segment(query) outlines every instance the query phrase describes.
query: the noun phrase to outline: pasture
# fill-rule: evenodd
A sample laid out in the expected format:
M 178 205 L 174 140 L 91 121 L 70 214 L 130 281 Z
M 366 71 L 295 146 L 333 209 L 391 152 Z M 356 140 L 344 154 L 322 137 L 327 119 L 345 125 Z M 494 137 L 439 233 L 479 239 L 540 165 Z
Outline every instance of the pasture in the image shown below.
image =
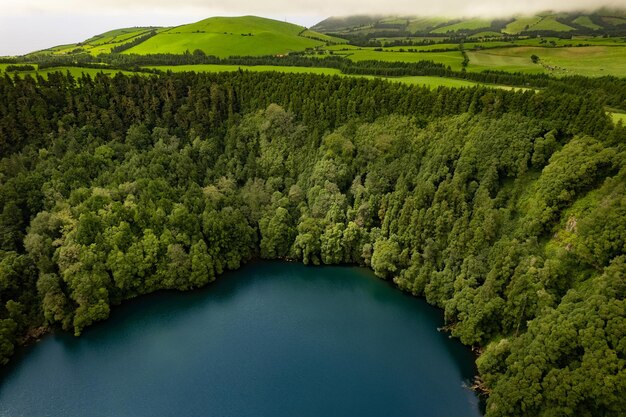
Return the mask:
M 475 19 L 470 19 L 461 21 L 461 22 L 441 27 L 431 31 L 433 33 L 444 34 L 450 32 L 457 32 L 465 30 L 473 30 L 485 28 L 486 29 L 491 26 L 491 20 L 489 19 L 473 18 Z
M 362 49 L 348 51 L 344 56 L 354 61 L 374 60 L 390 62 L 417 62 L 427 60 L 443 64 L 450 67 L 454 70 L 460 70 L 462 67 L 463 57 L 460 51 L 438 52 L 404 52 L 392 51 L 388 52 L 382 51 L 375 51 L 373 48 L 369 49 L 364 48 Z M 338 56 L 343 53 L 335 52 Z
M 561 48 L 523 47 L 488 49 L 480 51 L 468 51 L 470 62 L 468 70 L 479 71 L 490 69 L 507 71 L 533 73 L 547 73 L 557 76 L 575 75 L 596 76 L 611 75 L 621 77 L 626 77 L 626 47 L 590 46 L 588 47 L 565 47 Z M 540 63 L 534 64 L 531 60 L 531 55 L 537 55 L 540 59 Z
M 170 28 L 124 52 L 137 54 L 168 53 L 178 54 L 199 49 L 207 54 L 219 57 L 238 56 L 256 56 L 285 54 L 325 45 L 325 41 L 311 39 L 317 32 L 307 31 L 306 37 L 299 34 L 306 29 L 301 26 L 269 19 L 250 16 L 234 18 L 225 18 L 219 17 L 206 19 L 196 23 Z M 320 34 L 320 39 L 325 36 Z

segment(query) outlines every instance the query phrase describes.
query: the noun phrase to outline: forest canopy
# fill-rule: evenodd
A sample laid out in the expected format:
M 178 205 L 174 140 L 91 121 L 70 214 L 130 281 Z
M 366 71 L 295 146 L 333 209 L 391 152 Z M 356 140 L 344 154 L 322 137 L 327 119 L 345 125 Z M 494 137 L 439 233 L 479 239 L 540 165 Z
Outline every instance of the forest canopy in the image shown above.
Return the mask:
M 291 259 L 314 265 L 346 263 L 369 266 L 382 278 L 444 310 L 447 326 L 455 337 L 481 351 L 477 364 L 487 398 L 487 416 L 621 416 L 626 408 L 626 129 L 612 124 L 601 107 L 590 97 L 561 92 L 515 92 L 483 88 L 431 90 L 374 80 L 308 75 L 239 72 L 227 74 L 173 74 L 158 76 L 73 77 L 59 73 L 36 79 L 5 76 L 0 81 L 0 326 L 0 362 L 6 363 L 16 348 L 40 329 L 59 327 L 79 335 L 86 327 L 109 316 L 111 308 L 124 300 L 161 289 L 187 290 L 204 286 L 224 272 L 254 258 Z

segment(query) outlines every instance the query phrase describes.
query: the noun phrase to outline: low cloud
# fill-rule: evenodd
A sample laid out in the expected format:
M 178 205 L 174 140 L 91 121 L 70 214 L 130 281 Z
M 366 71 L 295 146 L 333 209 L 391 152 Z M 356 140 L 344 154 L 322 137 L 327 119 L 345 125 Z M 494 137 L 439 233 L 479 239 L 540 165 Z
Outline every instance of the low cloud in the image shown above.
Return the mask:
M 181 0 L 177 1 L 165 0 L 107 0 L 103 1 L 95 0 L 90 1 L 78 0 L 0 0 L 0 4 L 9 2 L 3 8 L 5 12 L 12 13 L 46 12 L 89 13 L 97 12 L 108 13 L 147 11 L 166 11 L 187 14 L 194 12 L 202 13 L 202 17 L 217 14 L 266 14 L 305 15 L 339 15 L 362 14 L 425 15 L 453 17 L 470 16 L 502 16 L 516 14 L 528 14 L 548 10 L 564 11 L 579 10 L 592 10 L 601 7 L 626 7 L 626 0 L 525 0 L 479 0 L 475 1 L 461 0 L 395 0 L 392 5 L 386 2 L 361 0 L 317 0 L 313 2 L 309 0 L 230 0 Z
M 61 44 L 74 43 L 111 29 L 135 26 L 173 26 L 193 22 L 213 16 L 257 15 L 287 21 L 309 27 L 329 16 L 340 16 L 360 14 L 460 17 L 496 17 L 522 14 L 526 15 L 548 10 L 562 11 L 581 10 L 594 10 L 601 7 L 626 8 L 626 0 L 396 0 L 391 3 L 369 0 L 171 0 L 0 0 L 0 39 L 8 40 L 0 43 L 0 56 L 22 54 Z

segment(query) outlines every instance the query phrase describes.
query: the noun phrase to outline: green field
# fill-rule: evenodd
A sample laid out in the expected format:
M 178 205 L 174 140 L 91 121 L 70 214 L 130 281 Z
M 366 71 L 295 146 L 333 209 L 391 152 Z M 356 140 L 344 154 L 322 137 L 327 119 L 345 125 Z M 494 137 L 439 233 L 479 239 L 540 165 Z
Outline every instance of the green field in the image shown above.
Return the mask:
M 515 34 L 525 31 L 550 31 L 565 32 L 574 30 L 574 28 L 561 23 L 556 20 L 557 16 L 551 15 L 544 16 L 520 17 L 513 22 L 508 24 L 503 31 L 504 33 Z
M 367 75 L 359 75 L 343 74 L 340 70 L 331 68 L 300 67 L 284 66 L 249 66 L 227 65 L 183 65 L 179 66 L 151 66 L 145 68 L 157 69 L 165 72 L 169 71 L 176 72 L 231 72 L 241 70 L 259 72 L 274 71 L 288 73 L 312 73 L 322 75 L 333 75 L 354 77 L 372 79 L 381 79 L 393 82 L 397 82 L 414 85 L 426 86 L 430 88 L 447 87 L 453 88 L 472 87 L 480 85 L 496 88 L 523 90 L 526 89 L 499 85 L 493 85 L 458 79 L 430 76 L 383 77 Z
M 625 126 L 626 124 L 626 113 L 608 112 L 610 113 L 608 113 L 616 124 L 621 121 Z
M 421 18 L 415 19 L 410 21 L 407 27 L 407 31 L 414 33 L 419 32 L 425 32 L 437 26 L 444 24 L 451 19 L 446 18 L 436 17 L 427 17 L 425 18 Z
M 300 36 L 313 39 L 318 40 L 332 44 L 347 44 L 348 41 L 345 39 L 327 35 L 307 29 L 300 33 Z
M 592 22 L 591 18 L 588 16 L 580 16 L 573 20 L 573 23 L 592 29 L 592 30 L 601 29 L 601 26 L 598 25 Z
M 530 17 L 521 17 L 517 18 L 512 22 L 507 25 L 503 30 L 504 33 L 513 34 L 517 34 L 523 31 L 527 30 L 532 27 L 543 19 L 538 16 L 532 16 Z
M 565 39 L 547 38 L 533 38 L 510 42 L 499 41 L 487 42 L 467 42 L 465 46 L 470 61 L 468 70 L 473 71 L 496 70 L 529 73 L 545 73 L 557 76 L 574 75 L 594 76 L 611 75 L 626 78 L 626 44 L 622 38 L 604 39 L 598 38 Z M 343 56 L 354 61 L 373 60 L 392 62 L 415 62 L 427 60 L 446 65 L 455 70 L 460 70 L 463 58 L 456 44 L 438 44 L 423 46 L 390 47 L 378 52 L 375 48 L 357 47 L 349 45 L 337 45 L 325 48 L 337 55 Z M 593 46 L 551 47 L 540 46 L 554 40 L 555 45 L 575 45 L 590 44 Z M 538 55 L 542 61 L 538 64 L 531 63 L 531 55 Z M 451 50 L 444 52 L 429 52 L 427 51 L 444 48 Z M 420 51 L 418 52 L 408 52 L 408 48 Z M 544 44 L 540 43 L 542 39 L 547 40 Z
M 474 19 L 470 19 L 457 23 L 435 29 L 430 33 L 439 33 L 444 34 L 448 32 L 456 32 L 464 30 L 473 30 L 485 28 L 489 28 L 491 25 L 491 20 L 485 19 L 476 18 Z
M 325 42 L 301 36 L 305 28 L 293 24 L 251 16 L 231 18 L 218 17 L 206 19 L 199 22 L 168 29 L 132 48 L 124 52 L 139 54 L 162 53 L 183 53 L 187 51 L 201 50 L 207 54 L 220 57 L 237 56 L 255 56 L 285 54 L 295 51 L 299 51 L 324 45 Z M 313 36 L 314 32 L 309 31 L 307 36 Z
M 626 24 L 626 20 L 625 18 L 619 17 L 608 16 L 602 18 L 603 21 L 610 25 L 617 25 Z
M 465 80 L 431 76 L 407 76 L 405 77 L 378 77 L 392 82 L 399 82 L 411 85 L 416 85 L 425 86 L 431 88 L 445 87 L 454 88 L 473 87 L 480 85 L 496 88 L 511 89 L 517 89 L 508 86 L 484 84 Z M 372 79 L 377 77 L 371 76 L 365 77 Z
M 137 27 L 135 28 L 126 28 L 109 31 L 92 37 L 82 42 L 54 47 L 47 50 L 57 55 L 62 55 L 70 53 L 78 48 L 93 55 L 97 55 L 101 53 L 111 53 L 111 48 L 122 45 L 153 30 L 159 32 L 167 29 L 164 28 L 144 27 Z
M 483 31 L 485 32 L 480 32 L 473 35 L 469 36 L 469 39 L 494 38 L 499 38 L 503 36 L 503 34 L 498 32 L 490 31 Z
M 467 52 L 470 59 L 469 70 L 478 71 L 489 69 L 509 71 L 517 71 L 529 73 L 547 73 L 558 76 L 573 75 L 593 76 L 612 75 L 620 77 L 626 77 L 626 47 L 591 46 L 589 47 L 575 47 L 553 48 L 531 47 L 501 48 Z M 541 58 L 541 64 L 533 64 L 530 57 L 534 54 Z
M 376 60 L 390 62 L 416 62 L 428 60 L 443 64 L 459 71 L 462 67 L 463 57 L 459 51 L 441 52 L 393 52 L 376 51 L 372 48 L 370 49 L 362 48 L 364 49 L 355 50 L 347 52 L 345 56 L 353 61 Z M 336 52 L 337 55 L 341 54 Z
M 402 25 L 408 24 L 409 20 L 410 19 L 405 18 L 391 17 L 393 18 L 388 18 L 381 20 L 381 23 L 389 24 L 393 24 Z
M 536 31 L 550 31 L 565 32 L 570 31 L 575 29 L 557 21 L 555 16 L 546 16 L 540 21 L 536 24 L 531 27 L 531 30 Z
M 409 49 L 414 50 L 420 52 L 425 52 L 441 50 L 445 49 L 450 50 L 459 50 L 459 44 L 442 43 L 440 44 L 425 45 L 413 46 L 399 46 L 387 47 L 384 49 L 386 52 L 393 51 L 405 51 L 405 52 Z
M 444 41 L 448 39 L 447 37 L 423 36 L 412 36 L 408 37 L 404 36 L 399 36 L 397 37 L 385 37 L 375 38 L 374 40 L 381 42 L 383 45 L 390 42 L 397 41 L 405 41 L 418 42 L 431 41 L 436 43 Z M 417 47 L 416 45 L 412 47 Z

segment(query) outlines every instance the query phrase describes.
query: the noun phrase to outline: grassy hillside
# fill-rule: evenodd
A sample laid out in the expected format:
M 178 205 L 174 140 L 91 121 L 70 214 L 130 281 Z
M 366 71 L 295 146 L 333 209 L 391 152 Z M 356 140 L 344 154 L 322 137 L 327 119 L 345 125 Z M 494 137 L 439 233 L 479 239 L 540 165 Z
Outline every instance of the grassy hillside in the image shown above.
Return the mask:
M 284 54 L 335 43 L 345 43 L 345 40 L 310 30 L 294 24 L 252 16 L 241 17 L 216 17 L 181 26 L 160 28 L 154 27 L 141 27 L 117 29 L 100 34 L 79 43 L 57 46 L 35 53 L 38 54 L 65 55 L 87 53 L 96 56 L 102 53 L 117 52 L 112 48 L 121 47 L 125 49 L 123 53 L 147 54 L 156 53 L 168 53 L 179 54 L 198 49 L 208 54 L 221 57 L 232 56 L 252 56 Z
M 58 46 L 42 51 L 44 53 L 51 53 L 55 55 L 63 55 L 80 52 L 86 52 L 93 55 L 97 55 L 101 53 L 110 53 L 112 48 L 125 44 L 134 40 L 153 31 L 158 33 L 168 28 L 146 27 L 136 27 L 134 28 L 125 28 L 109 31 L 92 37 L 84 41 L 72 44 Z
M 329 18 L 316 25 L 311 29 L 328 33 L 346 34 L 384 32 L 412 33 L 422 35 L 429 33 L 435 35 L 458 32 L 469 32 L 473 34 L 494 27 L 498 28 L 499 33 L 506 34 L 561 32 L 583 33 L 613 31 L 617 29 L 626 31 L 626 17 L 619 12 L 608 10 L 598 10 L 591 13 L 576 12 L 566 13 L 557 13 L 549 12 L 528 16 L 513 16 L 499 20 L 493 20 L 481 18 L 471 18 L 451 20 L 450 18 L 420 16 L 398 17 L 391 16 L 381 17 L 368 17 L 360 16 L 341 18 Z
M 512 22 L 507 25 L 502 31 L 503 33 L 510 34 L 517 34 L 523 31 L 528 30 L 542 20 L 542 18 L 538 16 L 534 16 L 530 17 L 523 17 L 517 18 Z
M 594 23 L 593 22 L 589 16 L 580 16 L 573 20 L 573 23 L 589 28 L 593 30 L 601 29 L 602 27 Z
M 407 27 L 407 31 L 414 33 L 417 32 L 427 32 L 431 29 L 439 26 L 446 23 L 449 20 L 445 18 L 431 17 L 427 17 L 425 18 L 421 18 L 415 19 L 410 21 Z
M 566 25 L 557 21 L 555 16 L 546 16 L 528 30 L 533 31 L 546 31 L 565 32 L 575 30 L 570 26 Z
M 476 18 L 466 20 L 453 24 L 444 26 L 431 31 L 431 33 L 438 33 L 444 34 L 450 32 L 455 32 L 467 30 L 484 29 L 488 29 L 491 25 L 491 20 L 485 19 Z
M 201 50 L 207 54 L 221 57 L 234 56 L 251 56 L 284 54 L 324 45 L 324 41 L 313 39 L 314 32 L 307 31 L 307 37 L 299 35 L 305 31 L 303 27 L 279 21 L 251 16 L 231 18 L 219 17 L 206 19 L 199 22 L 168 29 L 132 48 L 124 52 L 139 54 L 162 53 L 183 53 L 187 51 Z

